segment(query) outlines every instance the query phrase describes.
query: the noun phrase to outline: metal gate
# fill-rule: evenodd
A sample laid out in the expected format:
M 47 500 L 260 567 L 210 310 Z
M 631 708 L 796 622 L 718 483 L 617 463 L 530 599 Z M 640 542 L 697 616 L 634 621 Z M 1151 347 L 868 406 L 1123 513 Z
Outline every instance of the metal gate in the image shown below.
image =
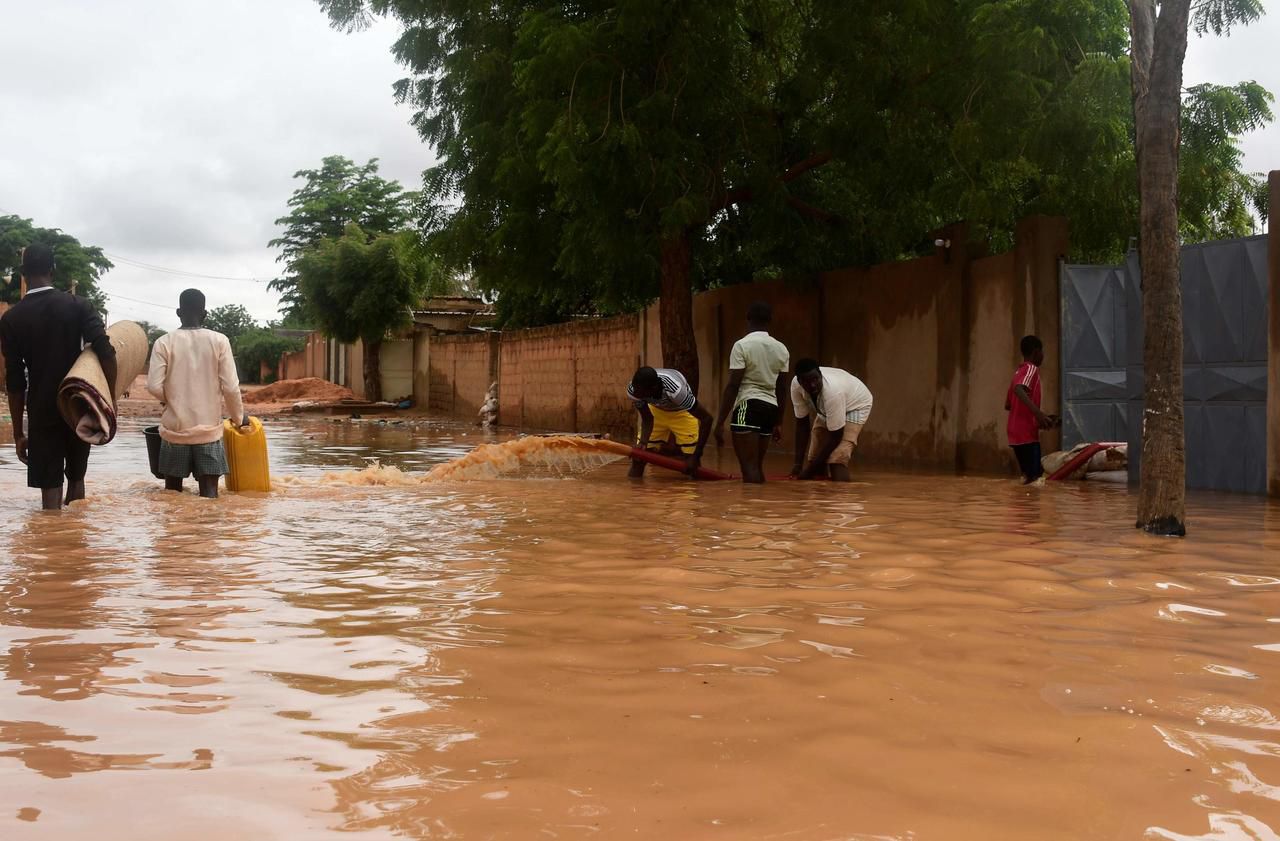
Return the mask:
M 1126 379 L 1126 273 L 1122 266 L 1064 265 L 1060 271 L 1062 366 L 1063 447 L 1068 449 L 1083 441 L 1128 441 L 1128 413 Z
M 1182 260 L 1185 419 L 1188 487 L 1254 493 L 1266 492 L 1267 309 L 1268 305 L 1267 244 L 1265 235 L 1183 247 Z M 1143 330 L 1140 270 L 1136 253 L 1131 252 L 1123 266 L 1064 266 L 1061 274 L 1064 447 L 1086 440 L 1128 440 L 1130 480 L 1136 483 L 1140 469 L 1143 397 Z

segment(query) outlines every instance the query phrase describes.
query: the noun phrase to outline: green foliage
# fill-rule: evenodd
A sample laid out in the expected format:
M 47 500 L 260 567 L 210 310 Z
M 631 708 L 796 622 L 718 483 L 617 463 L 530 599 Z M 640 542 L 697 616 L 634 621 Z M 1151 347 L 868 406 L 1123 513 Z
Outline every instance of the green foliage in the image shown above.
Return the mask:
M 417 234 L 410 232 L 370 235 L 352 222 L 341 238 L 321 240 L 314 248 L 302 254 L 296 262 L 300 288 L 319 327 L 325 334 L 344 342 L 363 340 L 367 345 L 381 342 L 389 332 L 406 327 L 411 323 L 411 310 L 444 278 L 435 262 L 427 255 Z
M 237 336 L 232 343 L 233 351 L 242 381 L 249 382 L 258 382 L 260 378 L 261 365 L 264 361 L 270 368 L 275 369 L 282 355 L 299 350 L 304 346 L 302 340 L 278 336 L 270 329 L 255 325 Z
M 142 328 L 147 337 L 149 347 L 153 345 L 157 339 L 165 335 L 168 331 L 161 328 L 148 321 L 142 320 L 138 320 L 134 322 Z
M 77 239 L 55 228 L 41 228 L 33 225 L 32 220 L 10 215 L 0 217 L 0 290 L 0 301 L 14 303 L 20 297 L 20 282 L 21 250 L 30 244 L 41 243 L 53 248 L 56 264 L 53 286 L 68 291 L 75 285 L 76 294 L 89 300 L 98 311 L 107 312 L 106 296 L 98 286 L 99 278 L 114 266 L 105 256 L 101 248 L 82 245 Z
M 1259 0 L 1200 0 L 1193 5 L 1192 27 L 1199 36 L 1211 31 L 1216 35 L 1228 33 L 1233 26 L 1250 24 L 1260 18 L 1264 12 L 1263 3 Z
M 875 0 L 856 4 L 806 0 L 621 0 L 562 3 L 513 0 L 318 0 L 335 24 L 355 29 L 379 14 L 396 18 L 404 30 L 393 51 L 413 75 L 397 84 L 396 95 L 417 109 L 415 125 L 441 158 L 427 173 L 418 206 L 433 250 L 493 295 L 506 323 L 537 323 L 577 312 L 630 310 L 657 295 L 662 242 L 686 235 L 693 245 L 692 285 L 700 288 L 772 275 L 801 276 L 842 265 L 871 263 L 917 252 L 941 225 L 967 219 L 972 236 L 998 250 L 1010 245 L 1017 220 L 1036 212 L 1069 216 L 1076 259 L 1116 259 L 1139 227 L 1128 60 L 1128 10 L 1124 0 Z M 1251 84 L 1188 90 L 1181 180 L 1183 231 L 1188 240 L 1247 234 L 1260 181 L 1240 169 L 1237 135 L 1271 122 L 1270 94 Z M 1257 16 L 1258 0 L 1207 0 L 1196 7 L 1203 30 L 1217 32 Z
M 411 217 L 411 211 L 418 199 L 417 194 L 404 192 L 400 183 L 379 177 L 376 157 L 360 167 L 342 155 L 323 158 L 320 168 L 301 170 L 293 174 L 296 179 L 306 179 L 289 200 L 290 212 L 275 222 L 284 229 L 280 236 L 271 240 L 268 245 L 282 249 L 278 261 L 285 263 L 285 275 L 270 282 L 268 288 L 281 294 L 283 312 L 288 320 L 313 321 L 299 286 L 297 263 L 304 254 L 323 240 L 341 238 L 347 225 L 353 223 L 373 234 L 382 234 L 404 229 Z
M 220 306 L 208 312 L 204 324 L 206 328 L 222 333 L 234 344 L 238 337 L 258 327 L 257 323 L 243 305 L 236 304 Z

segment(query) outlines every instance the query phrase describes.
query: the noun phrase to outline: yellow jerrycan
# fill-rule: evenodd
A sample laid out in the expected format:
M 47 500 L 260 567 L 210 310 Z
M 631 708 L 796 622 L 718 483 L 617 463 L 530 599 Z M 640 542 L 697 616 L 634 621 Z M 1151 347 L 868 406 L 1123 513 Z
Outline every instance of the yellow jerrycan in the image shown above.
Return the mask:
M 254 491 L 270 492 L 270 482 L 267 445 L 265 431 L 259 417 L 249 417 L 250 426 L 242 429 L 229 420 L 224 421 L 224 444 L 230 473 L 226 476 L 226 487 L 231 492 Z

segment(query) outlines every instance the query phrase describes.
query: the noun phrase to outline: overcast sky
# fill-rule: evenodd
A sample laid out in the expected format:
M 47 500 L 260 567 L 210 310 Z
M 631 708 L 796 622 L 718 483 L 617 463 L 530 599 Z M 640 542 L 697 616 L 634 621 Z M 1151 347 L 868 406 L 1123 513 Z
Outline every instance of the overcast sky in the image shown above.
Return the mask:
M 355 35 L 333 31 L 314 0 L 44 0 L 4 5 L 0 77 L 0 213 L 15 213 L 104 248 L 117 265 L 102 282 L 110 296 L 110 318 L 144 319 L 172 328 L 178 291 L 192 284 L 205 290 L 211 306 L 241 302 L 261 321 L 276 317 L 276 300 L 264 285 L 279 269 L 267 244 L 295 186 L 292 174 L 336 153 L 361 161 L 378 156 L 383 174 L 414 189 L 433 156 L 408 124 L 411 109 L 394 104 L 390 85 L 404 74 L 388 52 L 397 31 L 386 23 Z M 1280 7 L 1271 16 L 1227 39 L 1192 39 L 1185 83 L 1255 80 L 1280 93 Z M 1252 170 L 1280 169 L 1280 127 L 1245 138 L 1246 165 Z M 126 261 L 244 280 L 191 279 L 145 269 Z

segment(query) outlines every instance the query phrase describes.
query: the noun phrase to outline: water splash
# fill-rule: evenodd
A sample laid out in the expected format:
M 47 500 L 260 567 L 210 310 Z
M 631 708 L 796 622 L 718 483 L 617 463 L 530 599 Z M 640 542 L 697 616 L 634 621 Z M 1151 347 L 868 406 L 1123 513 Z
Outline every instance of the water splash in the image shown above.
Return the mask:
M 614 441 L 563 435 L 559 436 L 530 436 L 495 444 L 481 445 L 465 455 L 435 467 L 425 474 L 407 473 L 393 466 L 374 464 L 361 470 L 328 472 L 318 479 L 303 479 L 295 477 L 279 477 L 273 481 L 283 487 L 325 485 L 381 487 L 405 487 L 440 482 L 508 478 L 557 478 L 579 475 L 626 457 L 631 453 L 628 445 Z

